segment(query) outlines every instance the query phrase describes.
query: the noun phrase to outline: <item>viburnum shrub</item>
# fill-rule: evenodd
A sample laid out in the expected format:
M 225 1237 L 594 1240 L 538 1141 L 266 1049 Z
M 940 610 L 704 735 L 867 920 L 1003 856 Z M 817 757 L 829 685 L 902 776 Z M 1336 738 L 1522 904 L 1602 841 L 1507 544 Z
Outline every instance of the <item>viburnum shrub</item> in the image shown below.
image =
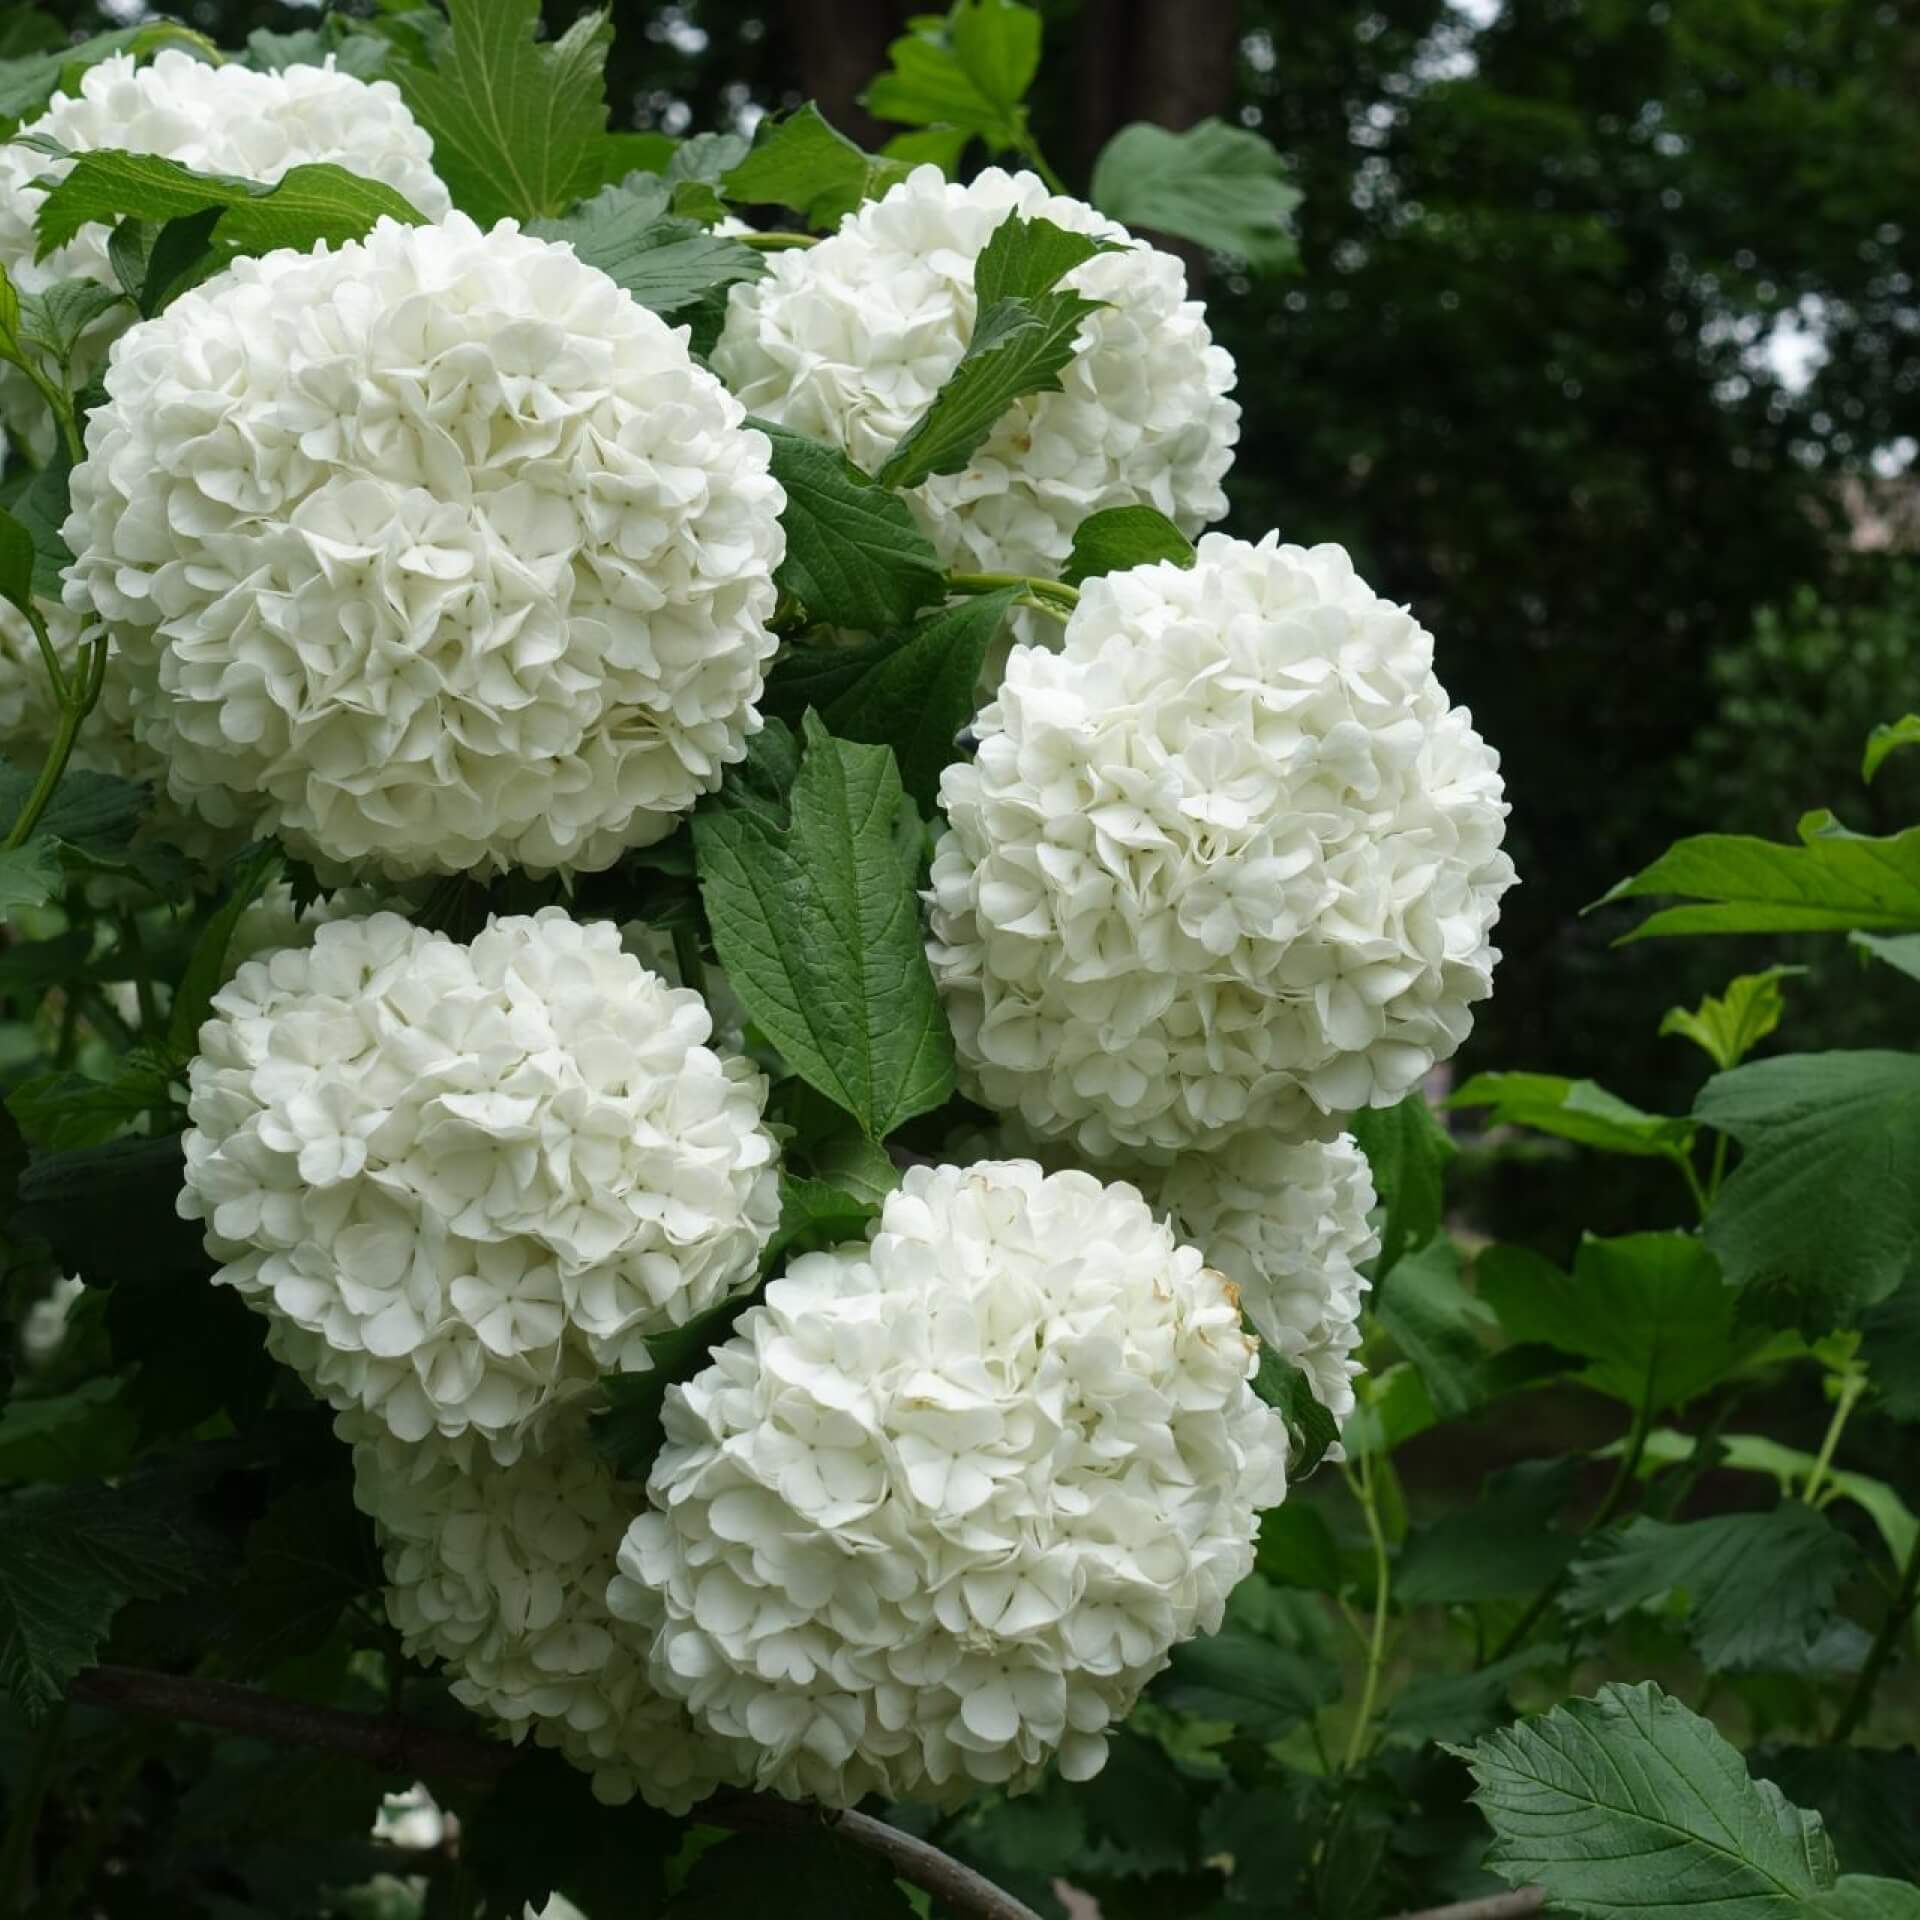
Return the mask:
M 0 1347 L 0 1913 L 202 1916 L 1029 1915 L 1376 1915 L 1518 1887 L 1490 1909 L 1912 1920 L 1920 1761 L 1849 1745 L 1908 1645 L 1920 1566 L 1913 1509 L 1839 1446 L 1915 1413 L 1920 1071 L 1908 1053 L 1746 1059 L 1782 1016 L 1782 967 L 1668 1019 L 1718 1066 L 1692 1117 L 1651 1116 L 1584 1080 L 1481 1074 L 1451 1104 L 1570 1142 L 1672 1163 L 1705 1225 L 1581 1241 L 1570 1272 L 1528 1248 L 1458 1246 L 1443 1224 L 1448 1135 L 1426 1098 L 1493 986 L 1506 809 L 1496 753 L 1446 693 L 1434 636 L 1308 527 L 1226 536 L 1237 375 L 1170 240 L 1283 271 L 1293 194 L 1253 133 L 1124 129 L 1076 198 L 1037 152 L 1026 115 L 1042 20 L 1015 0 L 970 0 L 909 23 L 868 103 L 907 132 L 868 155 L 808 107 L 691 139 L 606 130 L 604 14 L 543 42 L 534 0 L 454 0 L 215 47 L 154 20 L 83 42 L 29 21 L 0 70 L 0 406 L 11 441 L 0 526 L 6 1339 Z M 1620 892 L 1693 894 L 1641 932 L 1848 930 L 1875 959 L 1920 976 L 1920 849 L 1809 817 L 1802 846 L 1687 841 Z M 1817 1454 L 1739 1425 L 1737 1403 L 1814 1370 L 1834 1402 Z M 1537 1459 L 1491 1443 L 1526 1397 L 1573 1385 L 1580 1451 Z M 1460 1512 L 1408 1489 L 1450 1448 L 1490 1478 Z

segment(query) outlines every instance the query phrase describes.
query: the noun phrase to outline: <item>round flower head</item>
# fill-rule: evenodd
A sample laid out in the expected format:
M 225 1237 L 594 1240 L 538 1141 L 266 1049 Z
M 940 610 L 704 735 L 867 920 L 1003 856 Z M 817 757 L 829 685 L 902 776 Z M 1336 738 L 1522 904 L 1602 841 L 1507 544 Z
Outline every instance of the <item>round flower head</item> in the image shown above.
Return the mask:
M 998 696 L 977 720 L 978 754 L 944 773 L 940 797 L 950 825 L 932 861 L 932 960 L 953 1022 L 966 1090 L 1097 1157 L 1213 1145 L 1241 1130 L 1331 1135 L 1338 1114 L 1396 1101 L 1464 1040 L 1498 958 L 1488 936 L 1514 869 L 1501 849 L 1506 810 L 1496 758 L 1433 676 L 1431 635 L 1363 583 L 1340 548 L 1282 546 L 1272 534 L 1258 545 L 1208 535 L 1191 570 L 1159 563 L 1088 582 L 1059 653 L 1016 648 Z
M 768 657 L 783 494 L 768 472 L 769 447 L 676 332 L 564 246 L 454 216 L 432 228 L 381 221 L 364 242 L 242 260 L 117 340 L 73 488 L 67 599 L 103 615 L 124 655 L 138 732 L 167 764 L 173 793 L 217 822 L 239 820 L 325 862 L 397 876 L 507 867 L 595 869 L 664 834 L 745 750 Z
M 461 1442 L 402 1443 L 365 1415 L 342 1415 L 338 1431 L 354 1445 L 355 1501 L 377 1523 L 387 1576 L 387 1611 L 408 1655 L 449 1663 L 454 1695 L 517 1741 L 529 1733 L 592 1775 L 597 1797 L 619 1804 L 638 1792 L 651 1803 L 681 1814 L 730 1775 L 724 1750 L 695 1730 L 680 1702 L 659 1695 L 648 1682 L 645 1640 L 609 1615 L 606 1596 L 631 1504 L 591 1446 L 584 1419 L 576 1412 L 557 1421 L 543 1444 L 504 1466 Z
M 191 1068 L 183 1216 L 204 1220 L 220 1274 L 270 1320 L 270 1346 L 336 1407 L 373 1411 L 404 1441 L 476 1432 L 507 1460 L 544 1409 L 588 1388 L 602 1369 L 647 1370 L 646 1335 L 680 1325 L 750 1282 L 779 1213 L 774 1143 L 760 1122 L 766 1083 L 746 1063 L 706 1047 L 711 1022 L 697 994 L 671 989 L 624 952 L 611 923 L 576 924 L 558 909 L 494 921 L 467 946 L 386 913 L 318 925 L 308 944 L 245 963 L 217 996 Z
M 1183 1154 L 1146 1187 L 1179 1236 L 1199 1247 L 1208 1262 L 1235 1286 L 1244 1315 L 1266 1344 L 1302 1370 L 1316 1399 L 1341 1423 L 1354 1410 L 1361 1297 L 1370 1285 L 1358 1269 L 1381 1250 L 1369 1217 L 1377 1199 L 1367 1161 L 1350 1135 L 1331 1142 L 1288 1143 L 1266 1133 L 1232 1139 L 1217 1152 Z
M 266 74 L 231 62 L 215 68 L 176 48 L 162 52 L 143 68 L 128 54 L 115 55 L 86 69 L 76 94 L 56 93 L 43 114 L 18 131 L 53 139 L 73 153 L 106 148 L 165 156 L 190 168 L 273 183 L 298 165 L 326 162 L 392 187 L 430 220 L 444 216 L 451 202 L 432 166 L 432 144 L 390 81 L 364 81 L 327 65 L 301 65 Z M 37 181 L 64 178 L 72 163 L 17 145 L 0 145 L 0 263 L 19 292 L 36 293 L 59 281 L 78 277 L 117 287 L 108 252 L 110 225 L 90 222 L 65 244 L 38 260 L 34 223 L 44 194 Z M 51 446 L 52 421 L 24 373 L 0 368 L 0 407 L 45 450 Z M 97 367 L 108 342 L 134 315 L 123 305 L 89 328 L 76 370 L 82 386 Z
M 1151 505 L 1192 535 L 1226 513 L 1222 483 L 1239 429 L 1232 359 L 1214 343 L 1177 258 L 1149 247 L 1082 202 L 1054 194 L 1033 174 L 988 169 L 963 187 L 926 165 L 880 199 L 858 208 L 819 246 L 773 255 L 765 278 L 733 287 L 713 364 L 750 411 L 842 448 L 861 468 L 874 472 L 926 410 L 967 349 L 976 319 L 974 263 L 998 227 L 1015 214 L 1123 244 L 1067 273 L 1060 285 L 1107 304 L 1087 318 L 1058 392 L 1030 396 L 1006 411 L 962 473 L 934 477 L 906 496 L 946 565 L 966 569 L 1052 575 L 1066 562 L 1077 524 L 1092 512 L 1125 505 Z
M 911 1169 L 887 1201 L 869 1242 L 801 1257 L 744 1316 L 706 1370 L 666 1396 L 666 1439 L 647 1485 L 653 1508 L 629 1528 L 609 1599 L 614 1613 L 654 1630 L 653 1679 L 732 1749 L 760 1787 L 846 1806 L 868 1793 L 955 1802 L 984 1785 L 1028 1787 L 1056 1755 L 1069 1778 L 1086 1778 L 1103 1764 L 1106 1732 L 1182 1638 L 1218 1627 L 1227 1594 L 1252 1566 L 1257 1511 L 1285 1494 L 1285 1424 L 1249 1388 L 1256 1356 L 1224 1281 L 1158 1223 L 1135 1189 L 1012 1161 Z

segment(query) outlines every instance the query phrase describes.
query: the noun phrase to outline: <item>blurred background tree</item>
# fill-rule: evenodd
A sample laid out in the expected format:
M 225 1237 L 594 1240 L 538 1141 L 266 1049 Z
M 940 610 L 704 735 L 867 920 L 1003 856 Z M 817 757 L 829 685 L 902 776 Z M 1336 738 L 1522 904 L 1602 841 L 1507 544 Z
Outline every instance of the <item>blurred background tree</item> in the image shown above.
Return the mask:
M 1899 474 L 1920 435 L 1920 320 L 1908 225 L 1920 200 L 1920 14 L 1889 0 L 1086 0 L 1044 0 L 1052 45 L 1034 118 L 1044 146 L 1076 183 L 1115 127 L 1142 117 L 1178 127 L 1215 112 L 1267 133 L 1303 188 L 1298 274 L 1252 284 L 1215 262 L 1207 285 L 1215 329 L 1238 356 L 1246 426 L 1232 485 L 1236 532 L 1345 542 L 1380 589 L 1410 601 L 1439 638 L 1443 677 L 1506 757 L 1522 879 L 1502 928 L 1507 965 L 1467 1062 L 1602 1073 L 1622 1092 L 1656 1103 L 1683 1062 L 1651 1033 L 1661 1008 L 1715 984 L 1747 957 L 1730 946 L 1609 953 L 1607 920 L 1578 910 L 1680 832 L 1710 826 L 1775 833 L 1818 799 L 1873 823 L 1853 773 L 1864 726 L 1910 705 L 1920 590 L 1893 556 L 1912 520 Z M 739 124 L 810 96 L 859 138 L 884 138 L 855 100 L 911 6 L 904 0 L 616 0 L 621 30 L 610 89 L 636 126 Z M 187 0 L 178 11 L 228 45 L 256 27 L 310 24 L 313 10 L 264 0 Z M 76 31 L 130 18 L 128 0 L 64 0 Z M 1872 1029 L 1856 995 L 1844 1035 L 1794 1031 L 1801 1046 Z M 556 28 L 580 8 L 549 0 Z

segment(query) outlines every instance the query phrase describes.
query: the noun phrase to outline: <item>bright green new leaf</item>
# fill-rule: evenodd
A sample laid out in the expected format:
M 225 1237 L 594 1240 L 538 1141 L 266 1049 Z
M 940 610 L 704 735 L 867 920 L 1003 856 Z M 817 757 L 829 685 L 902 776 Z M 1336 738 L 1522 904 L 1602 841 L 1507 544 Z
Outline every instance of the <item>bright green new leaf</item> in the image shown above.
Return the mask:
M 860 202 L 883 194 L 912 170 L 906 163 L 868 154 L 827 122 L 810 101 L 788 115 L 764 119 L 756 129 L 752 149 L 723 179 L 724 192 L 735 203 L 780 205 L 801 213 L 812 227 L 826 231 Z
M 1614 1621 L 1677 1592 L 1686 1596 L 1688 1637 L 1708 1671 L 1801 1671 L 1813 1641 L 1831 1621 L 1836 1592 L 1858 1565 L 1857 1550 L 1823 1513 L 1799 1501 L 1785 1501 L 1771 1511 L 1722 1515 L 1673 1525 L 1640 1516 L 1615 1533 L 1591 1540 L 1576 1563 L 1563 1605 L 1573 1618 Z
M 1014 0 L 956 0 L 946 19 L 925 15 L 910 22 L 908 32 L 888 47 L 890 67 L 869 86 L 862 103 L 878 118 L 916 127 L 951 130 L 963 147 L 966 139 L 977 135 L 996 151 L 1021 147 L 1028 141 L 1023 100 L 1038 68 L 1043 26 L 1039 12 Z
M 0 1688 L 32 1722 L 40 1720 L 60 1700 L 73 1677 L 92 1664 L 116 1614 L 127 1600 L 180 1590 L 189 1584 L 196 1569 L 190 1546 L 164 1516 L 134 1496 L 82 1484 L 69 1489 L 16 1494 L 0 1510 Z
M 1817 811 L 1801 818 L 1799 846 L 1736 835 L 1708 834 L 1679 841 L 1648 868 L 1615 886 L 1599 903 L 1659 895 L 1688 895 L 1702 903 L 1662 908 L 1615 944 L 1671 935 L 1863 930 L 1920 931 L 1920 827 L 1885 838 L 1857 836 L 1840 829 L 1831 814 Z
M 1704 995 L 1697 1009 L 1691 1011 L 1677 1006 L 1667 1011 L 1658 1030 L 1660 1036 L 1681 1035 L 1695 1042 L 1722 1071 L 1736 1066 L 1753 1048 L 1777 1029 L 1785 1011 L 1780 982 L 1807 972 L 1803 966 L 1775 966 L 1760 973 L 1735 977 L 1721 996 Z
M 1428 1243 L 1444 1220 L 1444 1178 L 1456 1148 L 1423 1094 L 1417 1090 L 1389 1108 L 1365 1109 L 1350 1117 L 1349 1126 L 1366 1157 L 1384 1213 L 1381 1225 L 1382 1247 L 1373 1269 L 1376 1281 L 1383 1279 L 1404 1255 Z
M 775 583 L 800 602 L 812 623 L 876 632 L 899 628 L 944 592 L 944 570 L 930 542 L 916 524 L 906 503 L 862 474 L 841 452 L 757 419 L 749 423 L 768 435 L 773 451 L 772 472 L 787 494 L 783 519 L 788 549 Z
M 1437 1233 L 1415 1252 L 1395 1263 L 1390 1279 L 1378 1282 L 1373 1304 L 1374 1317 L 1420 1374 L 1437 1417 L 1442 1421 L 1464 1417 L 1485 1401 L 1486 1393 L 1478 1373 L 1486 1349 L 1478 1330 L 1492 1330 L 1493 1313 L 1462 1284 L 1458 1251 L 1447 1236 Z
M 694 836 L 700 883 L 719 960 L 756 1024 L 800 1076 L 850 1113 L 876 1142 L 913 1115 L 941 1104 L 954 1086 L 953 1046 L 923 949 L 913 850 L 901 834 L 904 823 L 919 831 L 888 749 L 834 740 L 816 716 L 807 716 L 804 752 L 785 826 L 753 808 L 710 803 L 695 817 Z
M 1838 1872 L 1820 1818 L 1793 1808 L 1770 1782 L 1751 1780 L 1738 1752 L 1705 1720 L 1650 1684 L 1603 1687 L 1597 1695 L 1520 1722 L 1460 1751 L 1477 1784 L 1474 1798 L 1496 1833 L 1485 1863 L 1511 1883 L 1540 1885 L 1552 1907 L 1602 1920 L 1686 1920 L 1708 1905 L 1717 1920 L 1802 1920 L 1815 1900 L 1833 1890 Z
M 1899 1287 L 1920 1255 L 1920 1055 L 1886 1051 L 1839 1051 L 1754 1061 L 1712 1079 L 1696 1100 L 1696 1118 L 1736 1139 L 1745 1154 L 1715 1203 L 1705 1233 L 1731 1284 L 1778 1283 L 1799 1295 L 1818 1298 L 1825 1325 L 1843 1324 Z
M 904 434 L 875 477 L 883 487 L 913 488 L 931 476 L 962 471 L 1013 403 L 1035 393 L 1061 391 L 1058 375 L 1075 356 L 1083 321 L 1102 304 L 1070 292 L 1056 291 L 1033 298 L 1007 298 L 981 309 L 966 352 L 926 412 Z
M 936 807 L 941 773 L 962 756 L 955 738 L 977 714 L 982 666 L 1019 591 L 1011 588 L 961 600 L 929 614 L 908 629 L 853 648 L 820 647 L 795 650 L 779 663 L 762 709 L 796 723 L 809 705 L 819 711 L 837 738 L 892 747 L 905 789 L 924 813 Z
M 556 215 L 606 182 L 604 67 L 613 38 L 606 11 L 587 11 L 550 44 L 537 40 L 540 0 L 447 0 L 452 31 L 434 67 L 401 65 L 392 74 L 410 108 L 434 140 L 434 164 L 457 206 L 484 226 L 508 215 L 524 220 Z
M 1262 1347 L 1253 1386 L 1260 1398 L 1280 1412 L 1288 1427 L 1291 1443 L 1289 1466 L 1290 1481 L 1302 1480 L 1316 1469 L 1340 1434 L 1332 1414 L 1315 1398 L 1305 1372 L 1270 1347 Z
M 1064 276 L 1098 255 L 1119 250 L 1118 243 L 1062 227 L 1047 219 L 1010 214 L 999 223 L 974 263 L 974 284 L 979 309 L 984 310 L 1005 299 L 1037 298 L 1053 290 Z
M 1148 506 L 1130 506 L 1110 509 L 1089 516 L 1076 528 L 1073 545 L 1061 578 L 1073 585 L 1107 574 L 1163 561 L 1190 569 L 1196 557 L 1193 544 L 1170 519 Z
M 1255 271 L 1266 272 L 1292 268 L 1298 255 L 1289 217 L 1301 194 L 1287 182 L 1285 164 L 1268 139 L 1211 117 L 1178 134 L 1142 121 L 1123 128 L 1104 146 L 1094 165 L 1091 199 L 1101 211 L 1128 226 L 1189 240 L 1205 248 L 1245 259 Z
M 425 217 L 394 189 L 328 162 L 297 165 L 274 184 L 194 170 L 158 155 L 96 149 L 73 156 L 72 168 L 42 199 L 34 223 L 41 257 L 67 242 L 87 223 L 113 224 L 130 217 L 144 221 L 167 221 L 222 208 L 214 233 L 221 246 L 231 252 L 257 254 L 280 248 L 307 249 L 319 240 L 335 243 L 361 238 L 384 216 L 418 226 Z
M 1920 715 L 1908 713 L 1896 721 L 1875 726 L 1869 736 L 1864 749 L 1861 772 L 1863 781 L 1871 782 L 1884 761 L 1894 752 L 1920 744 Z
M 1279 1740 L 1339 1695 L 1339 1675 L 1330 1662 L 1280 1646 L 1254 1633 L 1230 1627 L 1217 1634 L 1193 1639 L 1174 1649 L 1170 1674 L 1155 1688 L 1156 1697 L 1167 1705 L 1196 1718 L 1226 1722 L 1261 1740 Z
M 1477 1289 L 1513 1341 L 1539 1341 L 1585 1360 L 1583 1383 L 1630 1406 L 1659 1409 L 1683 1403 L 1728 1376 L 1765 1337 L 1763 1332 L 1736 1326 L 1737 1294 L 1723 1282 L 1715 1257 L 1695 1235 L 1651 1232 L 1610 1239 L 1583 1238 L 1572 1275 L 1522 1248 L 1491 1247 L 1474 1264 Z
M 1591 1081 L 1527 1072 L 1492 1072 L 1475 1075 L 1446 1102 L 1449 1109 L 1487 1108 L 1489 1123 L 1522 1126 L 1603 1151 L 1635 1156 L 1683 1157 L 1694 1138 L 1693 1124 L 1685 1119 L 1646 1113 Z

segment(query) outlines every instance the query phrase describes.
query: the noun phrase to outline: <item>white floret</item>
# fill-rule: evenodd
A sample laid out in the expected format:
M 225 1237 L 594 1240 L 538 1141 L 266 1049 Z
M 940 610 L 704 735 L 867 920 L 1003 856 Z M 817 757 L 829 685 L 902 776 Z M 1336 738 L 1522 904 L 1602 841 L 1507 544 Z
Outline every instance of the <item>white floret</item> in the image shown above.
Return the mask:
M 118 339 L 72 486 L 67 603 L 102 615 L 120 649 L 139 739 L 165 763 L 173 796 L 217 824 L 240 822 L 332 867 L 396 876 L 507 868 L 595 870 L 664 835 L 746 750 L 769 657 L 784 496 L 737 402 L 689 357 L 686 339 L 562 245 L 455 215 L 431 228 L 381 221 L 364 242 L 244 259 Z
M 906 496 L 945 564 L 956 569 L 1054 575 L 1064 566 L 1079 522 L 1096 511 L 1127 505 L 1154 506 L 1191 535 L 1225 515 L 1223 487 L 1239 428 L 1232 358 L 1211 339 L 1201 304 L 1189 298 L 1182 262 L 1137 240 L 1083 202 L 1049 192 L 1036 175 L 989 169 L 960 186 L 929 165 L 852 214 L 820 245 L 771 255 L 765 278 L 734 286 L 713 364 L 751 412 L 842 448 L 860 468 L 875 472 L 934 399 L 967 348 L 976 320 L 974 263 L 996 229 L 1013 213 L 1123 244 L 1067 273 L 1060 285 L 1107 304 L 1084 323 L 1076 356 L 1060 375 L 1061 391 L 1024 398 L 1007 411 L 962 473 L 932 478 Z
M 590 1774 L 597 1797 L 617 1805 L 638 1793 L 652 1804 L 680 1814 L 732 1775 L 727 1754 L 695 1729 L 680 1702 L 658 1694 L 648 1681 L 645 1640 L 609 1613 L 606 1596 L 633 1499 L 593 1449 L 577 1408 L 508 1466 L 459 1441 L 401 1442 L 365 1415 L 342 1415 L 338 1431 L 354 1445 L 355 1501 L 377 1522 L 387 1577 L 386 1609 L 408 1655 L 447 1663 L 453 1695 L 517 1741 L 530 1735 Z
M 1150 565 L 1088 582 L 1059 652 L 1016 648 L 997 699 L 978 717 L 976 757 L 945 771 L 940 794 L 949 825 L 932 860 L 930 956 L 953 1024 L 966 1092 L 1098 1157 L 1169 1155 L 1254 1130 L 1330 1138 L 1344 1113 L 1397 1101 L 1464 1041 L 1498 957 L 1489 937 L 1514 868 L 1501 847 L 1507 810 L 1496 758 L 1434 676 L 1432 638 L 1411 615 L 1368 589 L 1341 548 L 1251 544 L 1215 535 L 1202 539 L 1196 566 Z
M 558 908 L 493 922 L 467 946 L 386 913 L 318 925 L 309 944 L 245 963 L 215 998 L 191 1071 L 183 1216 L 203 1220 L 220 1275 L 270 1321 L 269 1345 L 335 1407 L 373 1412 L 402 1440 L 477 1433 L 505 1460 L 555 1404 L 588 1391 L 602 1370 L 647 1371 L 647 1336 L 679 1326 L 751 1283 L 779 1212 L 775 1143 L 760 1121 L 767 1084 L 745 1061 L 709 1049 L 710 1018 L 697 994 L 670 988 L 625 952 L 611 923 L 577 924 Z
M 615 1614 L 654 1631 L 654 1684 L 681 1699 L 765 1789 L 848 1806 L 869 1792 L 952 1803 L 987 1785 L 1020 1790 L 1057 1759 L 1069 1778 L 1086 1778 L 1104 1763 L 1106 1734 L 1181 1639 L 1218 1627 L 1227 1595 L 1251 1567 L 1258 1512 L 1285 1495 L 1285 1426 L 1249 1387 L 1256 1356 L 1224 1281 L 1158 1223 L 1134 1189 L 1017 1161 L 909 1169 L 869 1241 L 797 1259 L 696 1378 L 668 1390 L 665 1443 L 647 1485 L 652 1508 L 629 1529 L 609 1599 Z
M 41 115 L 18 130 L 52 139 L 74 153 L 110 148 L 166 157 L 192 169 L 273 183 L 301 164 L 331 163 L 391 187 L 430 220 L 444 216 L 451 202 L 432 166 L 432 143 L 389 80 L 365 81 L 326 65 L 297 65 L 273 74 L 229 62 L 217 68 L 172 48 L 142 67 L 131 54 L 115 54 L 85 70 L 75 94 L 57 93 Z M 92 222 L 42 259 L 33 225 L 44 195 L 37 181 L 65 178 L 72 164 L 17 144 L 0 144 L 0 263 L 19 292 L 36 293 L 64 279 L 81 278 L 117 287 L 108 252 L 111 226 Z M 51 448 L 52 426 L 43 402 L 18 368 L 0 367 L 0 406 L 16 431 L 24 426 L 43 453 Z M 76 369 L 76 387 L 88 383 L 111 339 L 135 317 L 123 306 L 89 328 Z

